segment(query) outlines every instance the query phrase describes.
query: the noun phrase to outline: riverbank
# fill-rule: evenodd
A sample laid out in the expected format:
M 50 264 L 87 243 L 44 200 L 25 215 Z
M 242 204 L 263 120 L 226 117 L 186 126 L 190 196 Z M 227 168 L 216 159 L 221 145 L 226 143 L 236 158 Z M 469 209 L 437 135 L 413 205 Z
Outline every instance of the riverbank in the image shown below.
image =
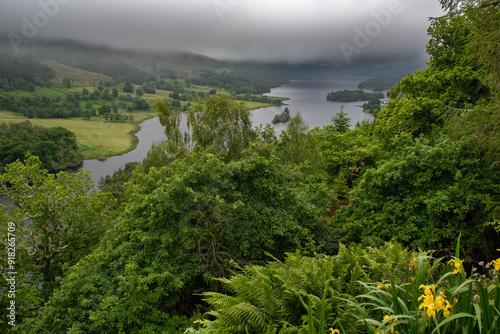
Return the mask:
M 295 80 L 285 85 L 275 88 L 266 96 L 274 97 L 287 96 L 286 105 L 274 106 L 259 104 L 247 104 L 248 108 L 252 109 L 252 123 L 254 127 L 269 125 L 276 114 L 281 114 L 286 106 L 292 115 L 300 111 L 303 118 L 309 124 L 309 128 L 320 127 L 331 124 L 331 117 L 344 106 L 344 110 L 351 119 L 351 127 L 355 125 L 358 120 L 367 119 L 374 119 L 371 115 L 361 112 L 359 108 L 355 107 L 355 103 L 345 103 L 329 102 L 325 100 L 324 95 L 333 88 L 344 89 L 351 89 L 364 79 L 357 77 L 333 77 L 329 79 L 319 78 L 313 78 L 309 80 Z M 124 167 L 129 162 L 143 161 L 152 145 L 165 139 L 164 129 L 157 117 L 142 122 L 140 131 L 134 134 L 140 140 L 135 149 L 125 154 L 110 157 L 104 161 L 96 159 L 90 159 L 84 160 L 82 166 L 74 171 L 84 169 L 92 171 L 93 182 L 97 185 L 100 178 L 112 174 L 117 170 Z M 277 135 L 287 128 L 285 123 L 278 123 L 273 126 Z M 180 125 L 183 130 L 187 129 L 185 116 Z
M 130 122 L 114 122 L 106 121 L 100 117 L 93 117 L 88 120 L 78 118 L 66 119 L 38 119 L 34 118 L 30 119 L 8 111 L 0 111 L 0 123 L 15 123 L 22 122 L 27 120 L 33 124 L 46 127 L 56 127 L 61 126 L 75 133 L 77 139 L 77 143 L 83 155 L 83 160 L 96 159 L 102 159 L 125 154 L 132 151 L 137 147 L 139 140 L 136 134 L 141 128 L 139 124 L 158 115 L 153 111 L 126 113 L 133 116 L 134 121 Z M 251 110 L 272 106 L 271 104 L 260 103 L 256 102 L 245 102 L 248 108 Z
M 138 140 L 135 135 L 140 129 L 139 124 L 148 119 L 155 117 L 157 113 L 151 112 L 144 112 L 130 113 L 134 118 L 134 122 L 110 122 L 98 117 L 93 117 L 88 120 L 74 118 L 72 119 L 29 119 L 8 111 L 0 111 L 0 123 L 15 123 L 28 121 L 35 125 L 47 127 L 56 127 L 61 126 L 75 133 L 77 139 L 77 143 L 83 155 L 83 159 L 89 159 L 104 158 L 129 152 L 137 146 Z

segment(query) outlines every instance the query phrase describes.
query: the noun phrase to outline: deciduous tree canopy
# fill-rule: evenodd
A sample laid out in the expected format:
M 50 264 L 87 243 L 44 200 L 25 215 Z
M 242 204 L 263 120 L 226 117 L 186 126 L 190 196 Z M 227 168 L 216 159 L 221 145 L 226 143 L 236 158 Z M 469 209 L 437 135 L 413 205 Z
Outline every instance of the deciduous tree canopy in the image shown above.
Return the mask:
M 268 160 L 256 155 L 229 163 L 210 153 L 193 153 L 184 159 L 177 160 L 167 167 L 150 170 L 148 174 L 136 173 L 128 187 L 129 203 L 113 229 L 108 232 L 98 249 L 72 269 L 41 313 L 37 320 L 29 323 L 37 328 L 43 328 L 51 332 L 82 331 L 88 333 L 97 333 L 121 331 L 129 333 L 170 331 L 175 333 L 182 322 L 180 316 L 189 315 L 199 301 L 193 293 L 213 284 L 202 279 L 224 276 L 231 267 L 233 260 L 240 265 L 264 261 L 266 251 L 281 259 L 285 252 L 294 250 L 332 252 L 332 237 L 321 219 L 332 199 L 332 194 L 318 176 L 305 175 L 291 165 L 282 165 L 276 158 Z M 27 332 L 35 330 L 25 327 Z
M 16 315 L 19 323 L 27 317 L 33 316 L 59 284 L 58 280 L 73 265 L 93 251 L 106 231 L 113 223 L 114 200 L 111 195 L 103 192 L 95 193 L 90 175 L 86 170 L 73 174 L 61 172 L 56 175 L 41 169 L 41 164 L 37 157 L 29 156 L 25 164 L 18 161 L 5 168 L 5 172 L 0 175 L 0 195 L 12 201 L 13 205 L 9 206 L 0 205 L 0 234 L 2 249 L 7 250 L 7 222 L 15 222 L 15 230 L 12 234 L 18 239 L 15 249 L 16 294 Z M 6 319 L 9 300 L 6 293 L 0 294 L 1 316 Z M 7 252 L 3 251 L 0 255 L 2 277 L 6 277 L 7 267 Z M 5 321 L 0 327 L 3 333 L 8 331 Z
M 75 134 L 62 127 L 46 128 L 38 126 L 34 126 L 28 121 L 20 123 L 0 124 L 0 172 L 9 164 L 19 159 L 24 161 L 28 154 L 37 155 L 40 159 L 43 167 L 52 172 L 57 171 L 72 166 L 81 165 L 82 157 L 78 150 Z

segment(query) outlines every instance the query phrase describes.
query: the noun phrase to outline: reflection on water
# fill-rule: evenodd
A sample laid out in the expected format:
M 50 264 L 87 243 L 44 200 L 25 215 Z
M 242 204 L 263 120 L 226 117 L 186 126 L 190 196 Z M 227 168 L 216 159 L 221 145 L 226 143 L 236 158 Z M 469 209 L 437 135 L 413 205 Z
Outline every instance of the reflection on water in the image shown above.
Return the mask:
M 136 134 L 139 140 L 137 147 L 132 151 L 123 155 L 111 157 L 103 161 L 95 159 L 89 160 L 84 160 L 82 166 L 76 169 L 72 169 L 71 171 L 77 171 L 83 169 L 91 170 L 93 182 L 97 186 L 99 179 L 107 175 L 112 175 L 117 170 L 125 166 L 127 162 L 141 161 L 146 157 L 147 153 L 153 144 L 160 142 L 165 139 L 164 128 L 160 123 L 158 117 L 144 121 L 141 125 L 141 129 Z
M 351 118 L 351 127 L 355 126 L 356 122 L 365 119 L 373 119 L 372 115 L 364 113 L 361 108 L 356 106 L 364 102 L 332 102 L 326 101 L 326 95 L 332 91 L 348 89 L 356 89 L 359 83 L 367 79 L 367 77 L 343 76 L 334 76 L 336 77 L 307 80 L 293 80 L 289 83 L 271 90 L 268 96 L 289 98 L 285 106 L 275 106 L 258 109 L 253 111 L 252 119 L 254 127 L 264 124 L 270 123 L 274 116 L 284 111 L 287 106 L 291 114 L 299 112 L 311 128 L 331 124 L 331 117 L 340 112 L 342 104 L 349 118 Z M 104 176 L 113 174 L 118 169 L 124 167 L 127 162 L 142 161 L 153 144 L 165 139 L 164 130 L 157 117 L 141 123 L 141 129 L 136 135 L 139 139 L 139 143 L 135 150 L 123 155 L 109 158 L 105 161 L 93 160 L 85 160 L 81 168 L 91 170 L 94 183 L 97 185 L 99 179 Z M 278 135 L 286 128 L 286 124 L 279 123 L 274 126 Z M 184 119 L 181 127 L 186 128 L 186 124 Z
M 344 107 L 343 111 L 351 118 L 351 127 L 355 126 L 356 122 L 365 119 L 373 119 L 373 115 L 362 112 L 362 108 L 355 106 L 365 102 L 331 102 L 326 100 L 327 94 L 333 91 L 337 91 L 346 89 L 351 90 L 358 89 L 357 85 L 369 77 L 341 76 L 336 76 L 328 79 L 292 80 L 290 83 L 274 89 L 267 95 L 277 97 L 287 97 L 290 99 L 286 103 L 288 108 L 292 114 L 299 112 L 311 128 L 320 127 L 331 124 L 331 118 Z M 284 110 L 285 106 L 274 106 L 255 110 L 253 120 L 255 124 L 269 123 L 275 115 L 280 113 Z M 285 129 L 287 125 L 279 125 L 278 130 Z

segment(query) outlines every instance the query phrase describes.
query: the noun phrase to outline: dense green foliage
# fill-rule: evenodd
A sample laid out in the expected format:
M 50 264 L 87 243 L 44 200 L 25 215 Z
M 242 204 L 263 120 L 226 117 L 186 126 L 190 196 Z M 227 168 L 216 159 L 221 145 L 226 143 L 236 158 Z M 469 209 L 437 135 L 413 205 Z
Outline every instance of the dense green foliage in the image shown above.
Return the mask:
M 461 49 L 470 54 L 473 61 L 480 66 L 478 75 L 489 88 L 492 99 L 487 103 L 477 103 L 474 107 L 463 110 L 452 110 L 446 115 L 449 120 L 447 126 L 450 131 L 450 136 L 454 139 L 466 136 L 471 136 L 475 138 L 485 159 L 497 169 L 500 163 L 500 129 L 497 125 L 500 120 L 500 71 L 498 67 L 499 58 L 498 47 L 498 42 L 500 27 L 500 20 L 498 16 L 499 4 L 492 1 L 484 1 L 481 6 L 466 10 L 467 15 L 470 19 L 466 22 L 470 34 Z
M 411 272 L 407 268 L 414 258 L 424 255 L 404 249 L 398 244 L 387 244 L 382 247 L 362 249 L 356 246 L 347 247 L 342 246 L 337 256 L 327 256 L 318 254 L 314 257 L 303 257 L 299 252 L 287 254 L 285 261 L 275 261 L 265 266 L 248 266 L 244 271 L 233 276 L 229 279 L 220 279 L 221 283 L 228 288 L 231 295 L 216 293 L 205 293 L 206 300 L 214 309 L 208 313 L 216 320 L 205 320 L 203 333 L 311 333 L 310 327 L 319 328 L 319 333 L 331 327 L 343 328 L 342 333 L 361 333 L 362 324 L 356 324 L 352 316 L 356 309 L 343 302 L 342 298 L 351 299 L 362 292 L 363 287 L 357 283 L 361 280 L 366 283 L 384 281 L 391 277 L 398 282 L 410 281 Z M 426 260 L 423 281 L 429 281 L 436 270 Z
M 129 162 L 123 168 L 119 168 L 118 170 L 114 172 L 112 176 L 101 177 L 98 185 L 100 190 L 104 192 L 111 193 L 116 199 L 118 204 L 121 204 L 126 201 L 125 191 L 124 184 L 130 180 L 135 169 L 140 164 L 136 162 Z
M 28 154 L 34 155 L 39 157 L 43 168 L 53 172 L 72 166 L 80 165 L 82 161 L 82 157 L 78 149 L 76 142 L 76 135 L 63 127 L 44 128 L 40 126 L 34 126 L 28 121 L 20 123 L 0 124 L 0 171 L 4 170 L 5 166 L 19 159 L 24 161 Z
M 343 198 L 347 197 L 348 190 L 353 188 L 358 180 L 364 173 L 369 168 L 375 167 L 377 162 L 384 158 L 387 154 L 373 135 L 373 124 L 366 121 L 360 124 L 360 126 L 350 131 L 346 131 L 345 125 L 343 122 L 336 125 L 329 125 L 315 131 L 318 141 L 321 153 L 325 160 L 327 173 L 336 192 Z
M 12 206 L 0 205 L 0 241 L 3 250 L 0 255 L 2 277 L 8 278 L 7 272 L 15 272 L 16 284 L 16 325 L 27 317 L 34 316 L 50 295 L 59 285 L 58 279 L 63 276 L 68 269 L 94 250 L 106 230 L 112 225 L 114 201 L 109 194 L 93 192 L 93 186 L 89 172 L 84 171 L 72 174 L 61 172 L 56 175 L 41 169 L 40 161 L 35 157 L 28 157 L 26 164 L 16 162 L 8 166 L 0 177 L 0 194 L 13 202 Z M 6 325 L 9 301 L 7 294 L 3 292 L 0 296 L 1 312 L 0 330 L 5 333 L 12 327 Z M 9 231 L 17 240 L 13 267 L 8 266 L 7 237 Z M 8 228 L 8 222 L 14 222 L 14 230 Z
M 500 200 L 500 180 L 499 175 L 490 171 L 486 165 L 476 158 L 476 146 L 470 141 L 464 140 L 451 143 L 447 142 L 432 145 L 423 138 L 413 143 L 404 143 L 394 156 L 378 166 L 365 172 L 359 183 L 359 187 L 350 194 L 351 205 L 341 209 L 334 218 L 335 224 L 344 229 L 345 242 L 376 243 L 380 240 L 396 240 L 412 247 L 424 249 L 444 249 L 459 237 L 460 231 L 468 236 L 463 245 L 468 253 L 483 254 L 491 251 L 498 240 L 492 230 L 485 227 L 484 223 L 488 218 L 486 208 L 488 203 Z
M 388 77 L 377 77 L 365 80 L 359 84 L 358 85 L 358 89 L 370 89 L 374 91 L 383 91 L 387 90 L 391 88 L 398 83 L 402 78 L 399 76 L 392 76 Z
M 343 110 L 343 107 L 341 107 L 341 111 L 331 118 L 332 123 L 333 127 L 332 130 L 335 132 L 340 133 L 344 133 L 350 130 L 350 122 L 351 120 Z
M 299 166 L 310 173 L 324 175 L 324 162 L 319 150 L 319 145 L 313 133 L 309 131 L 309 125 L 304 121 L 299 112 L 292 116 L 287 124 L 286 130 L 281 133 L 279 139 L 273 141 L 272 136 L 267 136 L 268 140 L 271 139 L 271 146 L 270 151 L 280 158 L 285 163 L 291 163 Z
M 242 102 L 238 102 L 228 94 L 211 95 L 203 101 L 198 102 L 193 105 L 188 116 L 188 124 L 192 130 L 192 138 L 196 145 L 203 148 L 209 148 L 231 160 L 234 160 L 241 156 L 242 151 L 248 146 L 254 135 L 250 118 L 250 112 Z
M 416 138 L 422 134 L 429 134 L 433 126 L 443 127 L 445 116 L 454 111 L 470 109 L 475 106 L 481 106 L 487 104 L 491 89 L 485 81 L 484 76 L 480 68 L 467 51 L 467 46 L 472 37 L 469 20 L 467 16 L 452 13 L 435 20 L 429 29 L 431 37 L 427 50 L 431 57 L 429 68 L 407 76 L 390 91 L 390 100 L 387 107 L 377 120 L 380 124 L 381 135 L 390 137 L 402 131 L 411 132 Z
M 285 123 L 289 121 L 290 119 L 290 113 L 287 107 L 281 114 L 277 115 L 275 115 L 271 122 L 273 124 L 279 123 L 281 122 Z
M 326 127 L 319 132 L 322 153 L 327 162 L 329 175 L 334 185 L 349 201 L 347 206 L 336 212 L 332 219 L 341 234 L 341 240 L 366 244 L 379 244 L 383 241 L 398 240 L 408 246 L 440 250 L 447 255 L 451 252 L 445 248 L 463 232 L 468 236 L 463 244 L 465 255 L 475 258 L 491 255 L 492 247 L 499 242 L 499 235 L 491 228 L 499 225 L 498 155 L 499 149 L 496 127 L 499 113 L 495 82 L 484 74 L 484 70 L 475 55 L 481 47 L 473 41 L 484 34 L 470 28 L 476 25 L 473 7 L 459 14 L 453 12 L 434 21 L 429 29 L 430 39 L 428 50 L 431 57 L 428 68 L 403 78 L 391 91 L 387 108 L 381 110 L 371 131 L 362 126 L 345 136 L 343 145 L 338 142 L 338 135 Z M 365 143 L 361 150 L 357 148 L 356 142 Z
M 347 102 L 364 101 L 368 101 L 374 98 L 379 99 L 384 98 L 384 93 L 367 93 L 362 90 L 344 90 L 342 91 L 338 91 L 332 92 L 327 94 L 326 101 Z
M 376 98 L 373 98 L 368 101 L 370 102 L 365 103 L 362 105 L 363 109 L 363 111 L 373 113 L 380 111 L 381 107 L 381 102 L 380 100 Z
M 326 253 L 331 246 L 330 235 L 320 218 L 330 202 L 332 195 L 318 177 L 303 174 L 291 165 L 281 165 L 275 158 L 270 160 L 254 155 L 236 162 L 227 163 L 212 154 L 194 153 L 159 170 L 151 169 L 148 174 L 136 173 L 128 187 L 129 203 L 116 225 L 107 235 L 97 250 L 71 270 L 33 325 L 53 332 L 78 331 L 89 333 L 118 332 L 157 332 L 164 330 L 176 333 L 176 327 L 182 324 L 176 317 L 190 314 L 198 301 L 193 292 L 209 285 L 202 277 L 222 276 L 231 266 L 232 259 L 241 265 L 264 260 L 266 250 L 281 259 L 285 252 L 298 248 L 308 252 L 321 250 Z

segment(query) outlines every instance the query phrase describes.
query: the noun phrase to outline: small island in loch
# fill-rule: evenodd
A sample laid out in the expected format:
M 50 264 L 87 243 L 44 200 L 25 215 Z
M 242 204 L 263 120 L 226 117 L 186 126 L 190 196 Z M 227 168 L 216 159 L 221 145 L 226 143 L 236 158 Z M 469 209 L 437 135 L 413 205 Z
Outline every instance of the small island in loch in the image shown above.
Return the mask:
M 281 114 L 277 115 L 275 115 L 272 121 L 272 124 L 280 123 L 285 123 L 289 121 L 290 119 L 290 113 L 288 108 L 286 106 L 285 109 Z
M 331 92 L 327 94 L 327 101 L 344 102 L 369 101 L 373 98 L 381 99 L 385 97 L 383 93 L 367 93 L 362 90 L 344 90 L 342 91 L 337 91 Z

